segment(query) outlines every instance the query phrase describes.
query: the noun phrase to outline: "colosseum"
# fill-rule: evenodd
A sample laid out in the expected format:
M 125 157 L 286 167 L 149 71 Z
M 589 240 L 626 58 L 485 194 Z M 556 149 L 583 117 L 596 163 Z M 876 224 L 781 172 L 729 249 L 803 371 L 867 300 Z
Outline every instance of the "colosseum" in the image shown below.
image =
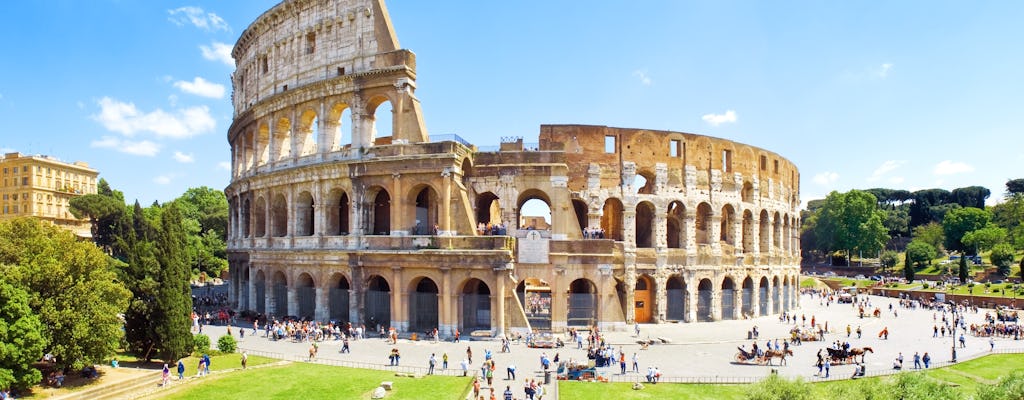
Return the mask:
M 429 136 L 416 95 L 415 53 L 400 47 L 383 0 L 287 0 L 262 14 L 242 33 L 232 51 L 237 67 L 232 76 L 234 119 L 227 136 L 232 150 L 232 179 L 225 191 L 231 208 L 228 246 L 232 300 L 242 309 L 277 316 L 365 323 L 369 328 L 392 327 L 403 333 L 438 331 L 445 337 L 458 330 L 486 336 L 533 330 L 560 332 L 572 327 L 622 330 L 632 323 L 693 323 L 780 313 L 797 305 L 799 262 L 799 172 L 792 163 L 771 151 L 722 139 L 688 133 L 587 125 L 542 125 L 535 144 L 509 136 L 490 146 L 477 146 L 455 135 Z M 376 120 L 379 112 L 390 121 L 389 132 L 378 132 Z M 544 213 L 531 212 L 528 202 L 546 207 Z

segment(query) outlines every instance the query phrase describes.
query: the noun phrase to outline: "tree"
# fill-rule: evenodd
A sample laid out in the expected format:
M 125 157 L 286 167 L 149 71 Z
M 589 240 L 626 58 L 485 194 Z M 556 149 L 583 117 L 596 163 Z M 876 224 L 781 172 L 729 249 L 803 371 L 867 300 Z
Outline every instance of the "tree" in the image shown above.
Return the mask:
M 962 207 L 972 207 L 981 209 L 985 209 L 985 200 L 990 196 L 991 192 L 987 188 L 979 186 L 971 186 L 967 187 L 954 189 L 950 194 L 950 200 L 958 204 Z
M 1024 194 L 1024 179 L 1013 179 L 1006 182 L 1006 189 L 1008 194 Z
M 915 239 L 908 244 L 906 251 L 907 260 L 919 267 L 930 265 L 931 261 L 936 257 L 937 253 L 936 249 L 929 244 Z
M 29 294 L 24 290 L 8 282 L 5 275 L 0 274 L 0 388 L 14 387 L 19 389 L 23 389 L 38 383 L 42 377 L 40 371 L 31 365 L 42 357 L 45 345 L 42 325 L 38 317 L 29 306 Z
M 947 214 L 943 220 L 943 230 L 945 237 L 945 246 L 948 250 L 961 252 L 961 255 L 974 250 L 965 246 L 962 241 L 964 235 L 969 232 L 977 230 L 987 226 L 991 219 L 991 215 L 988 211 L 976 208 L 968 208 L 956 209 Z
M 880 264 L 887 270 L 894 267 L 898 262 L 898 253 L 894 251 L 888 250 L 883 252 L 880 258 Z
M 226 250 L 226 242 L 228 219 L 228 204 L 224 192 L 204 186 L 197 188 L 191 188 L 173 202 L 178 205 L 182 215 L 187 241 L 186 248 L 189 268 L 197 274 L 205 272 L 209 276 L 220 276 L 223 271 L 227 269 Z
M 186 237 L 182 227 L 182 219 L 178 206 L 172 202 L 163 213 L 160 226 L 161 235 L 157 243 L 157 253 L 161 263 L 157 303 L 160 319 L 156 326 L 156 334 L 160 341 L 159 347 L 162 360 L 172 361 L 189 354 L 194 346 L 193 337 L 190 331 L 191 323 L 190 315 L 192 307 L 189 279 L 190 275 L 185 250 Z
M 72 198 L 69 202 L 69 211 L 77 218 L 87 218 L 91 226 L 91 233 L 94 243 L 109 252 L 114 241 L 113 234 L 113 226 L 124 211 L 124 203 L 112 197 L 99 194 L 89 194 Z
M 0 265 L 0 274 L 29 293 L 29 306 L 43 325 L 43 339 L 48 345 L 49 352 L 57 357 L 60 367 L 70 366 L 77 369 L 85 364 L 101 362 L 116 350 L 122 336 L 122 322 L 119 316 L 125 311 L 130 294 L 116 278 L 112 259 L 91 243 L 78 241 L 72 233 L 56 226 L 29 218 L 0 221 Z
M 990 261 L 997 266 L 997 272 L 1004 276 L 1008 276 L 1010 272 L 1010 268 L 1014 261 L 1015 252 L 1012 246 L 1005 244 L 998 244 L 993 247 L 990 256 Z
M 159 344 L 153 325 L 158 319 L 156 300 L 159 295 L 158 288 L 158 275 L 161 267 L 153 241 L 158 232 L 151 225 L 137 200 L 133 207 L 133 212 L 122 218 L 118 226 L 118 237 L 115 255 L 121 257 L 125 264 L 121 271 L 121 279 L 132 292 L 132 297 L 125 315 L 125 332 L 128 350 L 148 360 L 151 359 L 153 350 Z
M 1007 234 L 1005 229 L 1001 228 L 990 223 L 983 228 L 968 232 L 963 237 L 961 241 L 965 247 L 974 249 L 978 252 L 986 251 L 994 246 L 1003 242 Z
M 910 253 L 909 252 L 905 254 L 904 272 L 904 276 L 909 284 L 914 282 L 915 276 L 915 270 L 913 265 L 911 261 Z
M 943 251 L 943 245 L 945 238 L 942 225 L 938 223 L 932 222 L 927 224 L 915 227 L 913 231 L 913 238 L 915 239 L 929 244 L 939 251 Z
M 958 276 L 961 282 L 966 282 L 969 277 L 970 271 L 967 261 L 966 257 L 962 255 L 959 259 L 959 263 Z
M 946 204 L 950 195 L 948 191 L 941 189 L 927 189 L 913 192 L 911 206 L 909 212 L 911 220 L 911 227 L 915 227 L 921 225 L 931 222 L 938 222 L 942 219 L 933 219 L 932 207 Z
M 825 251 L 838 250 L 844 250 L 849 257 L 854 250 L 875 254 L 881 249 L 888 237 L 888 232 L 882 223 L 884 215 L 878 208 L 876 199 L 869 193 L 856 190 L 852 190 L 844 194 L 834 191 L 828 195 L 817 217 L 815 232 L 818 242 L 826 247 Z

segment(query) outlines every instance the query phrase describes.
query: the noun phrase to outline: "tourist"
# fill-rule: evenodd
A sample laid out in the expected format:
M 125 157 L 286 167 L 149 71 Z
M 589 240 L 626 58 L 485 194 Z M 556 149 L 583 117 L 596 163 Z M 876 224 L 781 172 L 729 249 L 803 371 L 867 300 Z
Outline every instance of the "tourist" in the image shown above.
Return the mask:
M 989 341 L 990 347 L 990 352 L 994 351 L 994 338 L 990 337 Z
M 925 352 L 922 357 L 922 360 L 926 369 L 930 367 L 930 364 L 931 358 L 928 352 Z
M 915 352 L 914 357 L 913 355 L 914 365 L 914 369 L 921 369 L 921 358 L 918 352 Z
M 468 376 L 468 368 L 470 363 L 468 359 L 463 359 L 460 363 L 461 368 L 463 373 L 463 377 Z
M 436 360 L 435 353 L 432 353 L 429 358 L 428 363 L 428 375 L 433 375 L 436 363 Z
M 476 398 L 479 396 L 481 399 L 480 392 L 481 386 L 479 377 L 473 380 L 473 393 L 474 393 L 473 397 Z
M 512 380 L 513 382 L 516 378 L 516 377 L 515 373 L 516 369 L 515 365 L 510 363 L 506 368 L 507 372 L 507 380 Z
M 170 371 L 168 366 L 166 363 L 163 365 L 162 372 L 162 381 L 161 386 L 165 387 L 169 384 L 170 378 Z
M 635 351 L 632 357 L 632 371 L 635 372 L 639 373 L 638 362 L 638 355 Z
M 824 361 L 824 368 L 825 374 L 824 378 L 828 378 L 830 373 L 830 368 L 831 364 L 830 361 L 830 357 L 826 357 Z
M 504 400 L 513 400 L 513 394 L 509 385 L 507 385 L 503 395 Z
M 343 341 L 343 344 L 340 353 L 349 353 L 350 355 L 350 343 L 348 337 L 346 336 Z
M 247 352 L 245 351 L 244 350 L 241 354 L 241 366 L 244 371 L 247 367 Z
M 177 369 L 178 377 L 179 381 L 184 379 L 183 378 L 184 372 L 185 370 L 184 359 L 180 359 L 177 364 Z
M 444 352 L 442 358 L 442 369 L 445 370 L 447 369 L 448 365 L 448 356 L 446 352 Z

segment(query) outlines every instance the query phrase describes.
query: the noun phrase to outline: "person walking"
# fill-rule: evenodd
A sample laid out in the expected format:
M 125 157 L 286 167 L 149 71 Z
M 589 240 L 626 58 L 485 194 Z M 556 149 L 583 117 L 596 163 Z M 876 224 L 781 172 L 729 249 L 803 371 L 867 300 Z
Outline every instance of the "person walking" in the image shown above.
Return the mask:
M 350 353 L 350 345 L 349 338 L 346 336 L 343 341 L 343 345 L 341 349 L 340 353 Z
M 446 352 L 444 352 L 442 356 L 442 369 L 445 370 L 447 369 L 448 365 L 448 356 Z
M 632 357 L 632 371 L 638 373 L 639 373 L 638 360 L 638 355 L 635 351 Z
M 165 363 L 163 366 L 162 373 L 162 381 L 161 386 L 164 387 L 168 386 L 170 379 L 170 371 L 168 366 L 169 365 Z
M 926 351 L 922 357 L 922 360 L 926 369 L 930 367 L 930 364 L 931 358 L 927 351 Z
M 994 340 L 991 336 L 989 340 L 990 348 L 990 352 L 994 351 Z
M 177 364 L 177 369 L 178 377 L 179 381 L 184 379 L 183 378 L 184 373 L 185 369 L 185 366 L 183 360 L 184 359 L 180 359 Z
M 626 358 L 624 352 L 620 351 L 619 356 L 619 360 L 621 372 L 622 376 L 626 374 Z
M 467 359 L 463 359 L 460 363 L 460 364 L 463 374 L 462 376 L 466 377 L 468 374 L 469 361 Z
M 915 352 L 913 357 L 914 365 L 914 369 L 921 369 L 922 364 L 921 363 L 921 358 L 918 352 Z
M 825 358 L 824 362 L 825 378 L 828 378 L 830 373 L 830 366 L 831 366 L 829 358 Z
M 436 358 L 434 353 L 432 353 L 428 361 L 428 375 L 433 375 L 436 363 Z

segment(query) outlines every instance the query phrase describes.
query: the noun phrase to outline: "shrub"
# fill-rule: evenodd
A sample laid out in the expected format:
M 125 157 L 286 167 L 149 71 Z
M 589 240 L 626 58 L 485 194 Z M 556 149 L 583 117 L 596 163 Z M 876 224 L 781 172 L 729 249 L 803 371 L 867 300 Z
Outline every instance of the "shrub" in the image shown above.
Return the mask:
M 209 336 L 202 334 L 194 334 L 194 340 L 195 350 L 193 351 L 200 352 L 207 352 L 210 348 L 211 342 Z
M 751 390 L 746 394 L 746 399 L 751 400 L 792 400 L 811 399 L 813 398 L 810 384 L 799 378 L 795 380 L 790 380 L 778 377 L 778 375 L 770 375 L 769 377 L 752 386 Z
M 224 335 L 219 338 L 217 343 L 217 347 L 220 352 L 225 353 L 233 353 L 237 348 L 237 343 L 235 338 L 231 335 Z

